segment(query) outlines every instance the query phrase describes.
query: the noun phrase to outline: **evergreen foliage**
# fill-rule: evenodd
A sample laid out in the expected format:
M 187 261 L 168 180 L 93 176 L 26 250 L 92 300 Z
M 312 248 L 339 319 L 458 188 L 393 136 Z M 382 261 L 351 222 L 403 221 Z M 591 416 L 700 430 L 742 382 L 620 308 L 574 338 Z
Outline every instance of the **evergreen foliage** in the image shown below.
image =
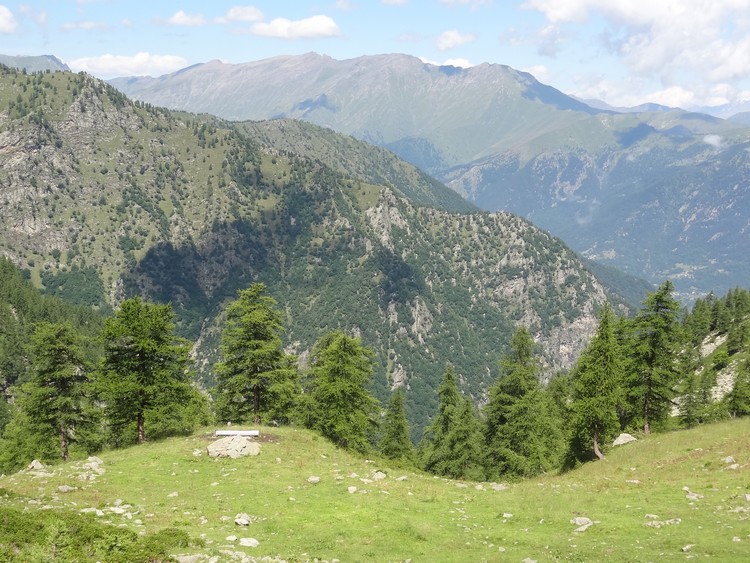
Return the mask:
M 216 408 L 219 420 L 236 422 L 289 421 L 299 389 L 295 358 L 284 353 L 281 336 L 283 330 L 281 314 L 276 307 L 276 301 L 266 294 L 265 284 L 255 283 L 247 289 L 240 291 L 238 298 L 227 307 L 225 326 L 222 335 L 221 352 L 224 360 L 215 366 L 218 383 Z
M 383 434 L 379 446 L 383 455 L 390 459 L 408 462 L 413 462 L 415 455 L 414 447 L 410 438 L 410 431 L 405 410 L 404 390 L 399 387 L 391 395 L 383 424 Z
M 141 443 L 147 439 L 146 424 L 147 416 L 159 418 L 166 416 L 175 419 L 184 413 L 184 406 L 196 400 L 197 392 L 190 386 L 188 376 L 188 343 L 175 335 L 174 315 L 169 305 L 150 304 L 137 297 L 124 301 L 113 317 L 106 320 L 102 335 L 105 349 L 102 365 L 96 377 L 96 386 L 105 404 L 105 409 L 114 433 L 113 440 L 118 444 L 126 444 L 136 440 Z M 195 419 L 189 428 L 200 422 Z
M 501 376 L 489 391 L 489 400 L 484 410 L 485 420 L 484 432 L 485 464 L 490 476 L 505 475 L 518 477 L 534 475 L 552 469 L 560 459 L 563 441 L 559 423 L 555 418 L 557 411 L 550 398 L 541 388 L 538 378 L 539 364 L 534 355 L 535 344 L 527 329 L 521 326 L 514 334 L 511 341 L 511 351 L 501 359 Z
M 309 400 L 306 404 L 305 422 L 308 426 L 315 429 L 338 446 L 360 452 L 370 451 L 373 434 L 377 426 L 376 418 L 379 402 L 367 391 L 367 386 L 371 381 L 373 369 L 372 364 L 372 351 L 363 345 L 359 339 L 351 337 L 341 331 L 333 331 L 321 337 L 315 345 L 311 356 Z
M 621 350 L 615 336 L 613 314 L 609 306 L 605 306 L 600 317 L 598 330 L 591 342 L 581 356 L 573 371 L 574 389 L 573 405 L 575 436 L 586 436 L 595 456 L 601 460 L 604 456 L 601 451 L 601 446 L 618 426 L 616 411 L 623 378 L 623 363 Z
M 47 432 L 57 436 L 59 441 L 60 457 L 67 462 L 69 455 L 69 444 L 76 439 L 76 427 L 83 426 L 87 418 L 84 413 L 85 401 L 85 386 L 88 381 L 87 369 L 78 336 L 70 324 L 61 324 L 39 323 L 33 338 L 33 347 L 32 378 L 22 387 L 19 399 L 20 406 L 32 420 Z
M 644 434 L 650 434 L 652 425 L 656 422 L 663 422 L 669 415 L 674 395 L 674 388 L 678 375 L 675 361 L 681 342 L 681 328 L 678 322 L 679 303 L 672 297 L 673 287 L 672 282 L 666 281 L 654 292 L 648 295 L 641 310 L 633 322 L 634 335 L 632 351 L 635 359 L 634 369 L 629 382 L 630 403 L 640 405 L 640 413 Z

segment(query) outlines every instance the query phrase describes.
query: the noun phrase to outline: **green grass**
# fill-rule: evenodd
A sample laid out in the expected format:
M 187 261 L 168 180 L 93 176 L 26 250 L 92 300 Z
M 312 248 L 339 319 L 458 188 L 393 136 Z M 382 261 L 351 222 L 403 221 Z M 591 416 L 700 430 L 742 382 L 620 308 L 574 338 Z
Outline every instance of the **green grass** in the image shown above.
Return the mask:
M 77 480 L 81 461 L 53 467 L 54 475 L 46 478 L 23 473 L 0 478 L 0 507 L 38 509 L 44 505 L 75 511 L 89 507 L 99 508 L 105 515 L 91 518 L 152 535 L 166 528 L 181 530 L 205 546 L 177 549 L 179 553 L 219 555 L 222 549 L 241 551 L 252 557 L 278 556 L 291 561 L 337 558 L 342 561 L 520 561 L 528 557 L 540 561 L 679 561 L 689 558 L 740 561 L 750 557 L 750 504 L 744 496 L 750 492 L 750 420 L 738 420 L 690 430 L 658 435 L 612 450 L 605 461 L 589 464 L 569 473 L 510 485 L 507 490 L 494 491 L 489 484 L 462 483 L 390 466 L 379 460 L 368 462 L 337 449 L 311 432 L 290 428 L 264 428 L 261 456 L 234 460 L 207 458 L 205 448 L 213 439 L 211 431 L 101 454 L 107 472 L 91 483 Z M 596 522 L 584 532 L 576 532 L 571 518 L 585 516 Z M 257 538 L 259 547 L 241 547 L 227 536 Z M 246 528 L 235 525 L 234 518 L 241 511 L 250 514 L 254 521 Z M 132 518 L 110 512 L 117 499 L 129 507 Z M 387 473 L 387 478 L 366 483 L 377 469 Z M 79 489 L 59 494 L 57 487 L 66 483 Z M 739 467 L 731 470 L 724 459 L 732 455 Z M 649 521 L 678 522 L 657 527 L 647 526 Z M 685 487 L 703 497 L 689 501 Z M 317 485 L 306 481 L 312 474 L 321 478 Z

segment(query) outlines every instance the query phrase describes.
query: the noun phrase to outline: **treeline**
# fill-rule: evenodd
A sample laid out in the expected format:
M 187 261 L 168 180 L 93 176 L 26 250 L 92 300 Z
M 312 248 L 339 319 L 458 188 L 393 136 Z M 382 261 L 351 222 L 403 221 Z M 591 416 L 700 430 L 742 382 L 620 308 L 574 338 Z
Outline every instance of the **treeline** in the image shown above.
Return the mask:
M 509 353 L 500 359 L 500 376 L 481 398 L 463 394 L 461 377 L 449 364 L 437 392 L 439 405 L 416 448 L 411 439 L 403 389 L 394 390 L 385 407 L 371 394 L 373 352 L 356 337 L 337 330 L 321 336 L 304 359 L 285 352 L 283 314 L 262 283 L 245 289 L 226 307 L 215 386 L 210 395 L 194 386 L 187 341 L 177 336 L 171 307 L 131 298 L 107 318 L 39 295 L 11 264 L 0 261 L 1 302 L 0 363 L 5 398 L 0 443 L 0 472 L 14 471 L 34 458 L 50 461 L 194 431 L 199 426 L 214 423 L 297 424 L 317 431 L 337 445 L 361 453 L 374 453 L 444 476 L 482 480 L 527 477 L 604 456 L 613 436 L 622 431 L 649 433 L 673 428 L 676 420 L 684 426 L 750 413 L 750 371 L 745 357 L 750 329 L 750 293 L 737 288 L 721 299 L 711 295 L 698 301 L 690 312 L 680 309 L 668 281 L 647 297 L 641 310 L 631 318 L 618 318 L 608 306 L 601 311 L 598 331 L 570 373 L 557 375 L 547 386 L 540 385 L 541 365 L 532 335 L 523 327 L 513 334 Z M 718 375 L 729 369 L 736 373 L 734 388 L 719 402 L 711 397 Z

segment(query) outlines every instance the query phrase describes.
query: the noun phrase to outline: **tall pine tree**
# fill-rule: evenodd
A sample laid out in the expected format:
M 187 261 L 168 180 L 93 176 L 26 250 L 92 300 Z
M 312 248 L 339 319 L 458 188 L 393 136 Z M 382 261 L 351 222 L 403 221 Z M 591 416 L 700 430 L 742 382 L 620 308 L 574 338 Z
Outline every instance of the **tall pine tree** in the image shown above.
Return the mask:
M 237 422 L 286 421 L 290 418 L 293 405 L 299 392 L 298 377 L 293 357 L 286 354 L 283 349 L 281 335 L 283 331 L 281 314 L 276 307 L 276 301 L 265 293 L 265 286 L 261 283 L 255 283 L 247 289 L 240 291 L 238 298 L 227 307 L 225 327 L 222 333 L 221 348 L 223 359 L 215 368 L 218 382 L 216 407 L 220 420 Z
M 67 462 L 69 455 L 69 445 L 75 440 L 76 428 L 84 425 L 86 421 L 84 410 L 86 400 L 85 389 L 88 378 L 80 339 L 70 324 L 39 323 L 33 336 L 32 353 L 32 375 L 30 381 L 23 385 L 19 403 L 26 414 L 46 431 L 53 433 L 58 438 L 61 458 Z
M 676 360 L 681 340 L 681 328 L 678 322 L 679 303 L 672 297 L 673 287 L 671 281 L 665 281 L 655 292 L 648 295 L 641 310 L 634 321 L 635 337 L 633 341 L 634 371 L 629 383 L 629 393 L 634 405 L 638 407 L 645 434 L 650 434 L 653 423 L 664 421 L 670 413 L 677 375 Z
M 623 379 L 623 364 L 621 351 L 615 336 L 613 314 L 609 306 L 605 305 L 601 314 L 598 330 L 591 342 L 581 356 L 573 372 L 574 384 L 574 394 L 573 403 L 575 435 L 587 437 L 591 448 L 597 458 L 604 459 L 600 446 L 618 426 L 617 413 L 616 409 Z
M 373 370 L 372 361 L 373 351 L 362 345 L 359 339 L 353 338 L 340 331 L 335 331 L 321 337 L 313 348 L 310 375 L 310 386 L 307 419 L 307 424 L 318 431 L 338 446 L 360 452 L 369 452 L 374 432 L 377 426 L 376 418 L 378 409 L 378 402 L 367 389 L 372 377 Z
M 526 329 L 522 327 L 513 334 L 510 353 L 501 360 L 502 375 L 490 390 L 488 403 L 485 408 L 485 427 L 484 431 L 485 463 L 489 476 L 530 476 L 559 467 L 564 449 L 560 421 L 555 419 L 556 409 L 551 398 L 541 387 L 538 380 L 538 363 L 534 355 L 535 342 Z
M 410 438 L 410 434 L 408 422 L 406 416 L 404 402 L 404 393 L 402 388 L 398 388 L 392 393 L 385 416 L 383 431 L 383 435 L 380 442 L 380 450 L 387 458 L 408 462 L 414 462 L 414 448 Z
M 96 386 L 105 404 L 105 411 L 115 434 L 114 439 L 117 444 L 129 443 L 134 437 L 139 444 L 147 440 L 146 419 L 150 410 L 158 408 L 162 414 L 176 415 L 182 411 L 184 406 L 196 400 L 196 391 L 190 387 L 188 372 L 188 342 L 175 334 L 174 315 L 170 306 L 147 303 L 136 297 L 124 301 L 114 316 L 106 320 L 102 334 L 105 350 L 102 365 L 96 376 Z M 131 426 L 135 432 L 135 436 L 130 435 Z

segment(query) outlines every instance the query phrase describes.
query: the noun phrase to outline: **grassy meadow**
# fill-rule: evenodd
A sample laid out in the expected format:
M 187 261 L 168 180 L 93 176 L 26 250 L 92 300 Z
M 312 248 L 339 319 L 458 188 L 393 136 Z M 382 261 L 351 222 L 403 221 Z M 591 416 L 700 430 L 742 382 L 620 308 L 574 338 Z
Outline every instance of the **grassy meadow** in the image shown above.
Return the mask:
M 92 473 L 80 459 L 39 472 L 29 470 L 0 478 L 0 507 L 34 519 L 40 509 L 53 514 L 80 513 L 80 518 L 150 535 L 174 529 L 193 540 L 170 550 L 173 555 L 200 554 L 196 561 L 228 561 L 267 557 L 293 561 L 516 561 L 677 561 L 688 560 L 745 561 L 750 559 L 750 418 L 658 435 L 610 450 L 605 461 L 588 464 L 572 472 L 504 485 L 453 481 L 402 468 L 378 459 L 364 460 L 336 448 L 310 431 L 292 428 L 262 428 L 261 455 L 233 460 L 207 457 L 205 447 L 214 440 L 212 428 L 187 436 L 100 454 L 105 472 L 92 480 L 79 479 Z M 0 545 L 18 561 L 48 560 L 61 550 L 49 536 L 41 547 L 16 544 L 7 531 L 0 535 Z M 236 525 L 234 518 L 242 512 L 249 516 L 249 526 Z M 583 531 L 572 519 L 589 518 L 593 523 Z M 241 546 L 241 538 L 256 538 L 256 547 Z M 92 561 L 82 554 L 76 561 Z

